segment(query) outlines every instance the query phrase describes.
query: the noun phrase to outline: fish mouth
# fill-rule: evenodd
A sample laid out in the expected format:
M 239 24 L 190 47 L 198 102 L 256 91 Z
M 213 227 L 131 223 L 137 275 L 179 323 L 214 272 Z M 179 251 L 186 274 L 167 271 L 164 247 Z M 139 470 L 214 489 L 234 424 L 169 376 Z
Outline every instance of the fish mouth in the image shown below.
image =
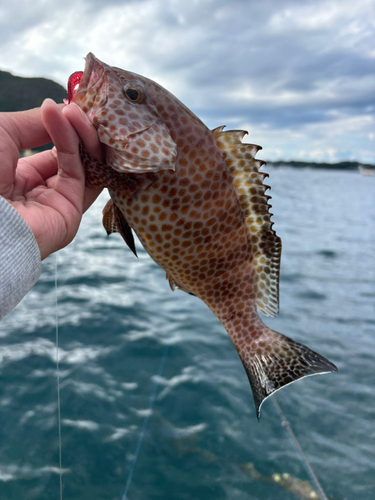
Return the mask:
M 107 80 L 105 74 L 105 64 L 98 60 L 90 51 L 85 58 L 85 67 L 83 72 L 76 72 L 71 75 L 68 82 L 68 103 L 73 102 L 79 106 L 87 114 L 92 122 L 94 118 L 103 108 L 107 101 Z
M 85 68 L 83 73 L 81 79 L 79 86 L 78 91 L 87 91 L 91 88 L 95 86 L 103 80 L 104 74 L 104 64 L 95 57 L 94 54 L 90 52 L 87 55 L 85 59 Z

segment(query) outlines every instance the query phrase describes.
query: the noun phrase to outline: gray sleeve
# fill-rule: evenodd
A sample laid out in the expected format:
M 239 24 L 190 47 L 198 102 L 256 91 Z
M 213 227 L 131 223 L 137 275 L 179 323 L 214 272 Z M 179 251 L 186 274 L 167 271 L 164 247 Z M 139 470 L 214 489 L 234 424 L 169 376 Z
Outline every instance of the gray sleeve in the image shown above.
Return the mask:
M 41 259 L 38 245 L 32 232 L 28 225 L 18 213 L 5 199 L 0 196 L 0 319 L 10 312 L 21 300 L 37 281 L 41 273 Z

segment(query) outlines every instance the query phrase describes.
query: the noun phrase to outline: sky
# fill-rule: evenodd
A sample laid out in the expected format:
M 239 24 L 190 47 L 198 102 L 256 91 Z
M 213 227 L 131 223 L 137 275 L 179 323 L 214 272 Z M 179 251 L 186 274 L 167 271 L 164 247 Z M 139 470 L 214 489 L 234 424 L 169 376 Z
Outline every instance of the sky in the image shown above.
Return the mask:
M 70 74 L 84 68 L 84 56 L 90 51 L 106 63 L 147 76 L 170 90 L 211 128 L 224 124 L 229 129 L 241 129 L 249 131 L 245 141 L 261 145 L 263 149 L 258 157 L 267 161 L 290 160 L 335 162 L 349 160 L 375 164 L 375 0 L 109 0 L 105 1 L 93 0 L 17 0 L 0 5 L 0 69 L 21 76 L 50 78 L 65 86 Z

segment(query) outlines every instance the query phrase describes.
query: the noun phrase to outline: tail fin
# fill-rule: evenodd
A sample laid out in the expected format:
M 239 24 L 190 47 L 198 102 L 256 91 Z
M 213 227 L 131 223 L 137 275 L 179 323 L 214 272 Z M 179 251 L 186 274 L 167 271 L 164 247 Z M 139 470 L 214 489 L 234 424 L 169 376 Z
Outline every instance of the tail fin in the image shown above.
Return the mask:
M 246 348 L 239 350 L 239 355 L 244 366 L 250 382 L 253 394 L 258 419 L 259 419 L 261 406 L 265 399 L 281 388 L 303 377 L 335 371 L 338 371 L 337 367 L 325 358 L 304 345 L 294 341 L 292 339 L 267 328 L 267 340 L 264 342 L 259 342 L 256 352 L 249 352 Z

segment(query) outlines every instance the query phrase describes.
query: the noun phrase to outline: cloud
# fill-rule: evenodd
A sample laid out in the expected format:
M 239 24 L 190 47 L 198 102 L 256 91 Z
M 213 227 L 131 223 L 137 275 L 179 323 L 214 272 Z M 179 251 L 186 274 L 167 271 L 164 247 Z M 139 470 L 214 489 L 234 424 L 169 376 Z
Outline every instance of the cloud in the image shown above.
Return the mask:
M 355 3 L 344 0 L 266 0 L 259 2 L 244 0 L 139 0 L 128 1 L 68 0 L 64 2 L 36 0 L 32 5 L 28 2 L 7 3 L 0 11 L 0 67 L 20 75 L 52 78 L 65 85 L 70 73 L 83 68 L 83 58 L 89 50 L 107 63 L 142 74 L 161 83 L 192 109 L 211 127 L 224 123 L 233 128 L 246 127 L 251 133 L 250 142 L 262 142 L 265 159 L 291 158 L 312 154 L 320 161 L 332 161 L 351 158 L 366 162 L 375 162 L 373 129 L 374 123 L 374 71 L 373 24 L 375 0 L 365 0 Z

